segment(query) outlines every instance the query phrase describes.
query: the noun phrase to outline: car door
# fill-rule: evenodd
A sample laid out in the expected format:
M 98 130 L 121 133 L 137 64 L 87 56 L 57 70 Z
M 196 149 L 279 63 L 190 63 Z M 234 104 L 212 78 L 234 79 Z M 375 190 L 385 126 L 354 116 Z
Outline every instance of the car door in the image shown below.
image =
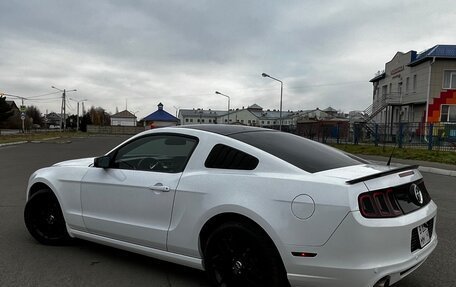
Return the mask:
M 156 134 L 137 138 L 120 147 L 109 154 L 109 168 L 91 167 L 83 179 L 81 186 L 81 199 L 83 219 L 88 232 L 110 238 L 127 242 L 164 250 L 166 249 L 166 238 L 171 218 L 174 195 L 181 176 L 187 162 L 197 144 L 197 138 L 173 134 Z

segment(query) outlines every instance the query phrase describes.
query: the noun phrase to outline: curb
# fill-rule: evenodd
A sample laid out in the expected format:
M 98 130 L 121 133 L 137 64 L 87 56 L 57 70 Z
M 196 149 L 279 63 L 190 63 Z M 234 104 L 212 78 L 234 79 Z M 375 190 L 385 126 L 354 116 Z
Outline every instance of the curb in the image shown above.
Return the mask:
M 419 166 L 418 170 L 424 172 L 425 172 L 442 175 L 456 177 L 456 171 L 440 169 L 438 168 L 422 166 Z
M 7 143 L 0 144 L 0 147 L 15 145 L 24 144 L 28 142 L 29 141 L 21 141 L 17 142 Z
M 441 175 L 448 176 L 456 177 L 456 171 L 451 170 L 447 170 L 438 168 L 423 166 L 419 166 L 418 169 L 420 172 L 424 172 L 429 173 Z M 370 160 L 372 163 L 384 165 L 385 163 L 386 162 L 378 161 L 374 161 Z M 399 167 L 404 166 L 408 166 L 404 164 L 399 164 L 397 163 L 393 165 Z
M 28 143 L 41 143 L 45 141 L 60 139 L 60 137 L 53 137 L 51 138 L 47 138 L 39 140 L 23 141 L 14 142 L 8 143 L 0 144 L 0 147 L 15 145 L 23 144 Z M 68 140 L 62 143 L 67 143 L 72 142 Z

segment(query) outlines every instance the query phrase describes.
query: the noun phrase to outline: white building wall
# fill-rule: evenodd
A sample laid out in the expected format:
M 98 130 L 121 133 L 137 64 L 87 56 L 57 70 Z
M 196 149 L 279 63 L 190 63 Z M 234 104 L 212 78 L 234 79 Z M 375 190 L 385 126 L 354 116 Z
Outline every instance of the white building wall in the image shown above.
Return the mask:
M 132 118 L 111 118 L 111 126 L 136 126 L 136 119 Z
M 246 109 L 241 109 L 243 110 L 239 110 L 231 111 L 229 114 L 229 119 L 230 123 L 240 123 L 246 125 L 258 125 L 258 118 L 248 110 Z M 219 117 L 217 122 L 221 124 L 227 124 L 228 122 L 228 115 L 224 115 Z

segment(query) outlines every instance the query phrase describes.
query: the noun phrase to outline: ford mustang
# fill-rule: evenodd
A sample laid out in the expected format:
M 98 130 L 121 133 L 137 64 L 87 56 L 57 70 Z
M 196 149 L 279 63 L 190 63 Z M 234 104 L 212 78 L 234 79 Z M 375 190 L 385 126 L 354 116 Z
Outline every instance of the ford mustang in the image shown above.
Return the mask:
M 426 189 L 422 176 L 415 166 L 395 167 L 376 165 L 322 144 L 288 133 L 253 127 L 226 125 L 195 125 L 154 129 L 135 135 L 101 157 L 61 162 L 32 173 L 28 183 L 24 216 L 27 229 L 38 242 L 50 245 L 66 244 L 76 238 L 88 240 L 206 271 L 213 286 L 390 286 L 418 268 L 438 245 L 435 227 L 437 208 Z

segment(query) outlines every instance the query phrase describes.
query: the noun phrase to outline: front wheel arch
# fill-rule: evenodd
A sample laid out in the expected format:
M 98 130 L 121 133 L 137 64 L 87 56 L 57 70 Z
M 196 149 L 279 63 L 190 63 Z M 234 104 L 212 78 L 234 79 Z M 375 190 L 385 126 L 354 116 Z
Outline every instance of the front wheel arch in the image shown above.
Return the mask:
M 29 199 L 37 192 L 45 189 L 51 191 L 49 192 L 53 192 L 51 188 L 46 184 L 42 182 L 35 182 L 30 188 L 28 194 L 27 199 Z M 55 196 L 55 193 L 54 194 Z
M 61 206 L 57 197 L 51 189 L 47 187 L 47 188 L 40 189 L 30 193 L 30 195 L 24 209 L 24 219 L 26 227 L 32 236 L 41 243 L 47 245 L 64 245 L 71 242 L 71 238 L 67 230 L 66 223 Z

